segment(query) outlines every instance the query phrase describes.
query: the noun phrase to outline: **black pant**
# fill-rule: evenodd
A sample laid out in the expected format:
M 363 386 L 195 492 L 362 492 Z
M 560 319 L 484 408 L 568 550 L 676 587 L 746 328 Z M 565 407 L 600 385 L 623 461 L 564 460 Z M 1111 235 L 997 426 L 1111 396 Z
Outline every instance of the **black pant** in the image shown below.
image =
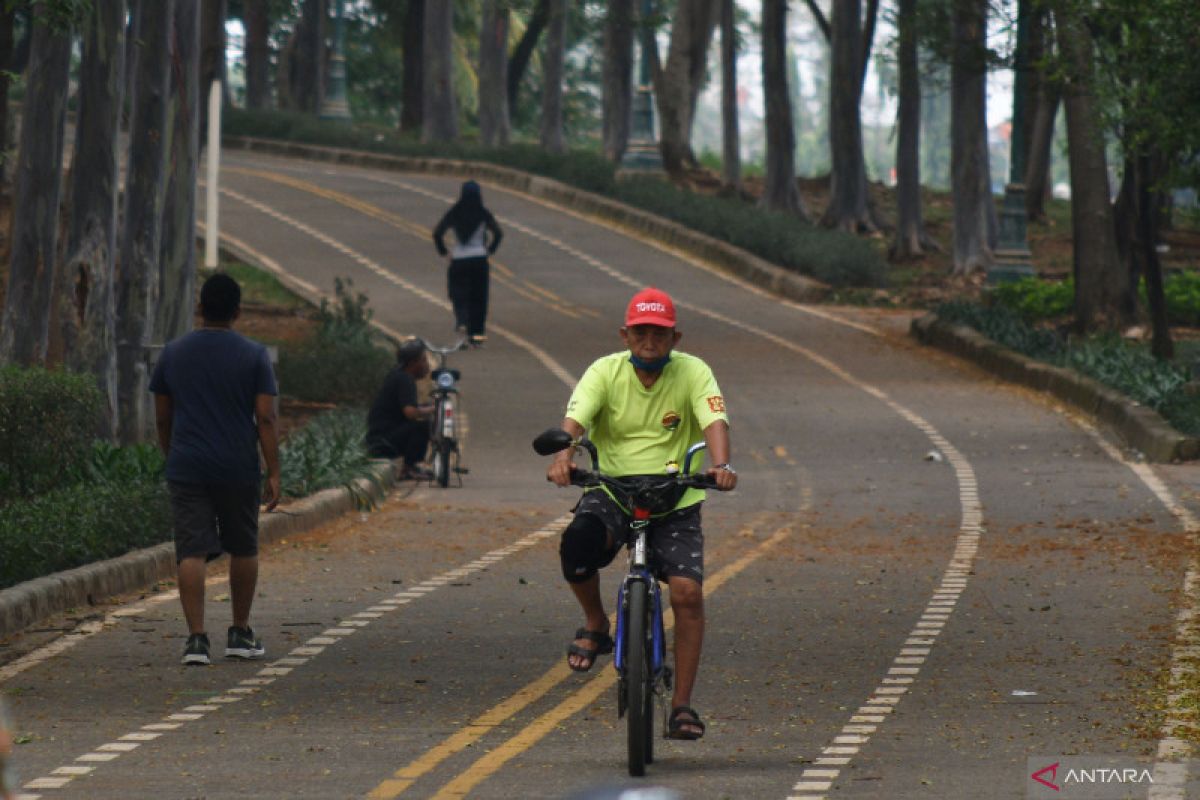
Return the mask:
M 393 458 L 402 457 L 406 465 L 417 464 L 424 459 L 428 446 L 430 430 L 428 420 L 408 420 L 387 430 L 371 432 L 367 438 L 367 447 L 369 455 L 375 458 Z
M 448 270 L 448 294 L 453 306 L 456 327 L 465 327 L 469 336 L 484 336 L 487 313 L 489 286 L 489 263 L 486 257 L 470 258 L 452 260 Z

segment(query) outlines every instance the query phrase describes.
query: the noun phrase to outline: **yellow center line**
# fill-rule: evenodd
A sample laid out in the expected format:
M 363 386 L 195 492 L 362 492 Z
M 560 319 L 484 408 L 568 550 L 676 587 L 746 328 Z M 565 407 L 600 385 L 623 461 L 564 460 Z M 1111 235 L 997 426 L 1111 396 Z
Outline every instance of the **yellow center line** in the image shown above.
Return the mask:
M 370 800 L 392 800 L 409 788 L 414 782 L 448 758 L 469 747 L 573 674 L 564 661 L 560 661 L 545 674 L 483 714 L 414 761 L 398 770 L 369 793 Z M 706 594 L 710 593 L 779 542 L 791 528 L 783 528 L 755 548 L 705 581 Z M 571 709 L 565 716 L 570 716 L 593 700 L 615 680 L 615 670 L 606 670 L 558 707 Z M 751 533 L 769 515 L 760 514 L 737 534 Z M 664 625 L 669 629 L 674 622 L 668 608 L 664 616 Z M 526 747 L 544 736 L 543 732 L 528 742 Z M 515 751 L 498 764 L 497 768 L 519 751 Z
M 347 194 L 326 188 L 310 182 L 272 171 L 240 167 L 224 167 L 231 173 L 260 178 L 291 187 L 329 200 L 345 206 L 425 241 L 431 241 L 428 231 L 398 215 Z M 537 294 L 549 295 L 550 303 L 517 283 L 515 273 L 505 265 L 493 259 L 488 259 L 497 281 L 525 299 L 570 318 L 577 319 L 581 316 L 564 300 L 548 290 L 537 289 Z M 535 289 L 528 281 L 523 281 L 525 285 Z

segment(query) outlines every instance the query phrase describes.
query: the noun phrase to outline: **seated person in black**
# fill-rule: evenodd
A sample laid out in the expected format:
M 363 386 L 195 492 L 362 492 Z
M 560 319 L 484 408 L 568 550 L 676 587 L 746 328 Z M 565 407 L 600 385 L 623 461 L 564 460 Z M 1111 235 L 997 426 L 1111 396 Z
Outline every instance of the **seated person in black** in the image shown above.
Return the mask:
M 429 438 L 429 416 L 432 411 L 432 404 L 418 404 L 417 380 L 429 375 L 425 344 L 419 339 L 411 339 L 402 344 L 397 351 L 398 365 L 389 372 L 368 413 L 366 443 L 369 455 L 378 458 L 404 458 L 400 478 L 415 478 L 428 477 L 427 471 L 421 465 L 427 450 Z

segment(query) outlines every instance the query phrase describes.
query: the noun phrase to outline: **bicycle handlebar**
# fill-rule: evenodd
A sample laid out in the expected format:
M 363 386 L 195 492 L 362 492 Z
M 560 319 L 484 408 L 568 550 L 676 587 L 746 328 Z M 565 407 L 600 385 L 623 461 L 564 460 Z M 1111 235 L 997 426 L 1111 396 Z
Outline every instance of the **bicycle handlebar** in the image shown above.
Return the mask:
M 432 353 L 444 356 L 449 354 L 467 349 L 467 338 L 460 338 L 455 344 L 449 347 L 437 347 L 427 340 L 421 339 L 427 350 Z
M 648 488 L 663 488 L 681 486 L 702 489 L 718 489 L 713 478 L 707 474 L 647 476 L 639 476 L 635 478 L 617 478 L 595 471 L 574 467 L 572 471 L 571 484 L 582 487 L 591 487 L 606 485 L 625 493 L 630 493 Z M 659 482 L 656 486 L 655 481 Z

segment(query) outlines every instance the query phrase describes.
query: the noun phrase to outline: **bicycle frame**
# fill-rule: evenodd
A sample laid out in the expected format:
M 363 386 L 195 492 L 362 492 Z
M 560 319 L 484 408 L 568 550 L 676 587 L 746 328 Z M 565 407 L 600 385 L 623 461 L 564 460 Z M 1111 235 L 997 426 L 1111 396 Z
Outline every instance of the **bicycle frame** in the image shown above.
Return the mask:
M 633 536 L 629 547 L 628 570 L 618 590 L 614 658 L 613 663 L 619 675 L 624 676 L 627 670 L 626 658 L 627 652 L 625 631 L 628 627 L 628 604 L 629 587 L 632 582 L 643 582 L 647 587 L 650 600 L 651 628 L 651 682 L 656 688 L 663 677 L 666 665 L 665 638 L 662 610 L 662 597 L 659 582 L 651 572 L 647 557 L 648 545 L 647 539 L 650 516 L 644 509 L 635 509 L 635 515 L 642 512 L 645 517 L 635 517 L 630 526 Z
M 458 439 L 458 382 L 461 377 L 459 370 L 448 367 L 446 362 L 449 353 L 466 349 L 466 340 L 462 339 L 450 348 L 439 348 L 426 343 L 427 349 L 438 357 L 438 366 L 430 373 L 435 385 L 432 394 L 435 409 L 430 420 L 430 442 L 433 464 L 434 480 L 442 487 L 448 487 L 450 472 L 459 475 L 459 486 L 462 482 L 461 476 L 466 470 L 459 465 L 460 451 Z

